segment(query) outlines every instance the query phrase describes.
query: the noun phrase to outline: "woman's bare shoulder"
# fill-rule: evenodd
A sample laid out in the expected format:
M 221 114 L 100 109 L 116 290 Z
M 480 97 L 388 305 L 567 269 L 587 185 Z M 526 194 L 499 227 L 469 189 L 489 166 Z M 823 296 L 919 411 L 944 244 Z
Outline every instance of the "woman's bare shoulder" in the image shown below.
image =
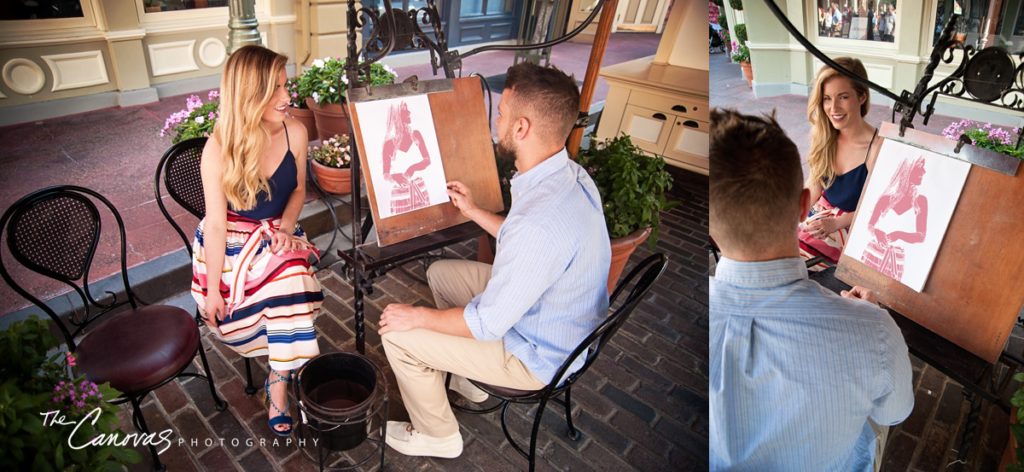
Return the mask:
M 308 131 L 303 123 L 290 116 L 286 116 L 285 120 L 285 124 L 287 128 L 288 136 L 289 140 L 294 143 L 308 143 Z

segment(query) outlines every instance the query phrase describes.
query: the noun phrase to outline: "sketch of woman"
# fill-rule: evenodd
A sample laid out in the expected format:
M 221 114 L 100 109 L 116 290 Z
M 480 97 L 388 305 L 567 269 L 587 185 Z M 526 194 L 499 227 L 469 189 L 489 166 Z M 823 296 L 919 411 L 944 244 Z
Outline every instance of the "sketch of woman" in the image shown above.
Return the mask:
M 383 146 L 383 175 L 392 185 L 390 204 L 391 214 L 396 215 L 429 206 L 430 199 L 424 180 L 416 173 L 428 168 L 431 162 L 425 143 L 420 131 L 412 128 L 411 115 L 407 105 L 404 101 L 390 106 L 387 118 L 387 129 Z M 402 170 L 394 164 L 409 161 L 404 157 L 409 154 L 419 155 L 410 157 L 415 161 Z M 415 143 L 415 152 L 411 152 L 413 147 Z
M 903 161 L 894 175 L 886 190 L 876 203 L 868 223 L 868 229 L 874 237 L 867 247 L 861 258 L 865 264 L 878 270 L 882 273 L 897 280 L 902 280 L 905 262 L 904 249 L 899 241 L 909 244 L 918 244 L 925 240 L 927 225 L 928 201 L 926 196 L 918 194 L 918 189 L 925 174 L 925 162 L 923 156 L 915 159 Z M 915 215 L 913 231 L 892 230 L 888 232 L 876 227 L 881 217 L 891 210 L 896 215 L 902 215 L 912 208 Z

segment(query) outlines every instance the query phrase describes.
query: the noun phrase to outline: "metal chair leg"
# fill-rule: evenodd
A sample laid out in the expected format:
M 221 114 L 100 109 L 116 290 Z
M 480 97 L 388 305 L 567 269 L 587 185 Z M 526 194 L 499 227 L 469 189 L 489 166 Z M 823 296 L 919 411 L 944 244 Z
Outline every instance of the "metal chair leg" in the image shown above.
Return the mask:
M 246 379 L 247 383 L 244 391 L 249 396 L 253 395 L 257 392 L 257 388 L 253 384 L 251 367 L 250 363 L 250 359 L 247 357 L 243 357 L 244 361 L 246 373 Z
M 580 437 L 580 432 L 574 427 L 571 414 L 571 385 L 565 391 L 565 403 L 564 403 L 568 428 L 567 437 L 574 441 L 578 440 Z
M 198 349 L 203 367 L 213 400 L 217 411 L 223 411 L 227 408 L 227 404 L 224 400 L 220 398 L 216 391 L 215 382 L 212 375 L 212 371 L 209 366 L 205 352 L 204 346 L 201 337 Z
M 542 398 L 538 405 L 531 434 L 529 453 L 528 457 L 529 463 L 529 471 L 532 472 L 535 470 L 536 451 L 536 446 L 540 423 L 547 403 L 547 398 Z
M 131 402 L 133 409 L 133 422 L 143 435 L 148 436 L 150 433 L 147 426 L 139 404 L 140 399 L 137 397 L 132 397 Z M 161 463 L 159 456 L 154 445 L 149 443 L 149 447 L 153 462 L 153 468 L 155 471 L 162 472 L 166 471 L 166 466 Z

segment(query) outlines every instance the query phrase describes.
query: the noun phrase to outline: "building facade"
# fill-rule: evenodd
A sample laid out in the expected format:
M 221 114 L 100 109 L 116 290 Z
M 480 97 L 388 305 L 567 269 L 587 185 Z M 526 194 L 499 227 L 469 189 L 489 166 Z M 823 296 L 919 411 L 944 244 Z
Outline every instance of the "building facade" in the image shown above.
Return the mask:
M 788 18 L 819 49 L 830 57 L 853 56 L 862 60 L 872 81 L 897 93 L 914 89 L 926 66 L 939 32 L 951 12 L 962 12 L 963 18 L 956 30 L 965 35 L 965 43 L 980 46 L 999 45 L 1010 51 L 1024 51 L 1024 0 L 775 0 Z M 742 11 L 733 10 L 725 1 L 726 14 L 731 29 L 738 24 L 746 24 L 754 78 L 753 86 L 756 96 L 763 97 L 784 94 L 808 94 L 808 88 L 822 64 L 791 36 L 763 2 L 747 0 Z M 966 117 L 1011 126 L 1024 125 L 1024 117 L 941 96 L 936 107 L 939 114 Z M 960 62 L 962 51 L 956 51 L 954 61 L 938 66 L 935 81 L 949 75 Z M 891 100 L 873 93 L 874 103 L 891 104 Z

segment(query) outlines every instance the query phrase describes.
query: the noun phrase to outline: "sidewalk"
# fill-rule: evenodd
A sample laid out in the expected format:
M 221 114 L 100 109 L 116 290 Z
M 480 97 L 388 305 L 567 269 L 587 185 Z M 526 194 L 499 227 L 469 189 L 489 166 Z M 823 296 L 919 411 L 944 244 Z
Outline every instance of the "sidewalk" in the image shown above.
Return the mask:
M 49 120 L 0 128 L 0 212 L 19 198 L 35 190 L 51 185 L 72 184 L 90 188 L 109 198 L 124 218 L 127 229 L 128 266 L 132 268 L 166 255 L 183 251 L 182 242 L 172 230 L 160 212 L 154 196 L 154 175 L 159 159 L 171 144 L 170 137 L 159 137 L 164 120 L 172 113 L 185 108 L 185 96 L 164 97 L 158 102 L 135 107 L 111 108 Z M 644 33 L 617 33 L 610 37 L 603 63 L 608 65 L 655 54 L 659 35 Z M 591 46 L 587 44 L 565 43 L 553 48 L 552 63 L 580 79 L 584 76 Z M 513 52 L 495 51 L 473 56 L 464 61 L 463 76 L 479 71 L 484 77 L 502 73 L 512 64 Z M 102 238 L 89 277 L 93 283 L 118 271 L 115 232 L 108 232 L 109 238 Z M 20 281 L 29 279 L 28 288 L 44 301 L 68 291 L 66 286 L 30 274 L 23 279 L 19 270 L 14 276 Z M 0 316 L 30 305 L 4 284 L 0 284 Z M 433 79 L 429 64 L 397 68 L 400 80 L 416 73 L 421 80 Z M 188 233 L 198 222 L 183 212 L 165 196 L 173 215 Z M 608 88 L 601 79 L 593 103 L 603 101 Z M 169 258 L 176 264 L 188 262 L 183 254 Z M 1 250 L 6 262 L 10 263 L 11 259 L 5 245 Z M 103 224 L 108 230 L 114 226 L 112 220 Z M 499 95 L 495 93 L 492 104 L 496 108 Z M 206 91 L 197 93 L 205 99 Z M 311 192 L 306 201 L 314 200 Z M 337 210 L 347 213 L 340 205 Z
M 970 404 L 964 400 L 962 386 L 915 357 L 911 356 L 914 376 L 915 406 L 911 416 L 901 424 L 890 429 L 882 471 L 943 471 L 955 461 Z M 710 62 L 711 91 L 712 105 L 722 108 L 734 108 L 746 113 L 771 113 L 774 109 L 778 122 L 799 148 L 802 156 L 806 156 L 809 149 L 810 126 L 807 120 L 807 96 L 787 95 L 758 99 L 747 86 L 738 65 L 730 63 L 726 54 L 712 54 Z M 976 438 L 963 470 L 986 471 L 996 470 L 1008 437 L 1008 415 L 995 406 L 983 401 L 978 427 L 973 433 Z M 890 120 L 891 110 L 887 107 L 874 104 L 865 120 L 875 125 Z M 956 118 L 933 115 L 929 126 L 916 125 L 918 129 L 938 133 Z M 1017 327 L 1010 343 L 1021 334 Z

